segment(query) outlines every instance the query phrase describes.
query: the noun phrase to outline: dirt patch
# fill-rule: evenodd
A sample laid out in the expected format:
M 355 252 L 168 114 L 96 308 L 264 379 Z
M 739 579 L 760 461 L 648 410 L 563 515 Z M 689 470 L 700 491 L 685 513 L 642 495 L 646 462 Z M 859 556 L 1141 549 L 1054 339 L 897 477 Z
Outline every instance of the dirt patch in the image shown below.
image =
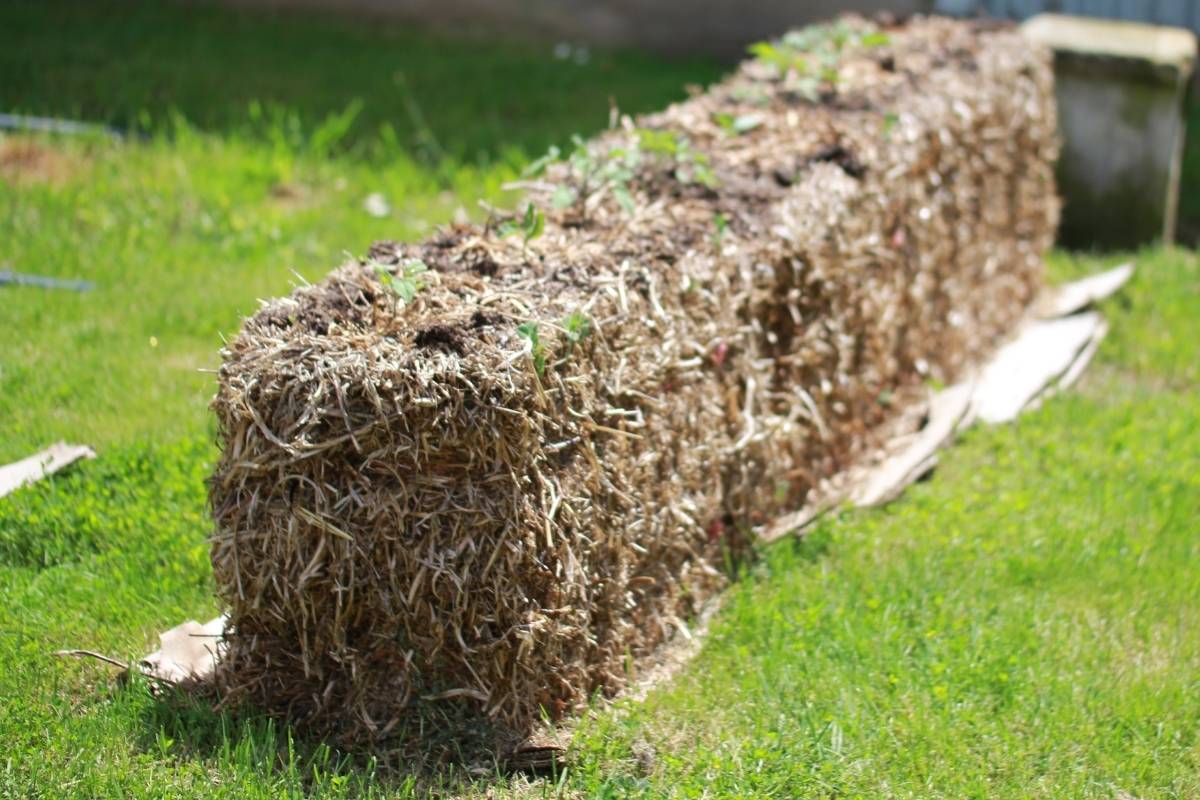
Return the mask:
M 834 144 L 823 147 L 809 159 L 809 163 L 833 163 L 843 170 L 848 176 L 857 179 L 862 178 L 866 172 L 866 168 L 847 148 L 840 144 Z
M 268 196 L 274 205 L 286 211 L 299 211 L 313 207 L 318 204 L 318 192 L 312 187 L 305 183 L 285 181 L 273 184 L 268 191 Z
M 77 174 L 83 168 L 77 159 L 66 155 L 36 140 L 19 137 L 0 137 L 0 178 L 18 185 L 46 183 L 61 184 Z
M 461 355 L 464 351 L 466 342 L 464 331 L 461 327 L 450 325 L 431 325 L 416 332 L 413 342 L 419 347 L 437 349 L 442 351 Z

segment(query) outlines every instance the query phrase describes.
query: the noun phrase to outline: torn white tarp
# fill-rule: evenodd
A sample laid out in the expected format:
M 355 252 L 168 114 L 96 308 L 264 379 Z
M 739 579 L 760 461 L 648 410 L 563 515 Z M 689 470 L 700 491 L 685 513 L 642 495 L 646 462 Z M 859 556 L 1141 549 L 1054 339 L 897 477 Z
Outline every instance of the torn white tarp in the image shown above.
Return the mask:
M 1112 269 L 1077 281 L 1046 289 L 1040 296 L 1034 306 L 1035 316 L 1044 319 L 1057 318 L 1072 314 L 1096 303 L 1116 293 L 1132 277 L 1134 268 L 1132 263 L 1127 263 Z
M 1095 330 L 1090 340 L 1080 352 L 1072 363 L 1059 379 L 1047 389 L 1046 396 L 1069 388 L 1080 378 L 1098 349 L 1100 343 L 1108 331 L 1109 327 L 1107 321 L 1101 319 L 1100 325 Z
M 976 386 L 972 381 L 962 383 L 936 393 L 931 399 L 926 423 L 920 430 L 894 443 L 890 455 L 867 472 L 851 492 L 850 500 L 859 507 L 873 507 L 888 502 L 900 494 L 904 488 L 931 470 L 936 463 L 936 452 L 948 442 L 959 428 L 969 424 L 967 417 L 971 412 L 972 400 Z
M 191 680 L 204 680 L 211 675 L 220 656 L 221 643 L 226 617 L 222 615 L 202 625 L 194 620 L 190 620 L 160 634 L 160 649 L 143 658 L 140 665 L 145 673 L 166 682 L 176 684 Z
M 7 495 L 24 485 L 38 481 L 60 470 L 81 459 L 95 458 L 95 452 L 89 447 L 58 442 L 27 458 L 0 467 L 0 497 Z
M 1016 338 L 1002 347 L 981 372 L 975 397 L 978 416 L 982 421 L 993 424 L 1011 421 L 1051 384 L 1066 374 L 1097 336 L 1102 335 L 1105 324 L 1101 316 L 1094 311 L 1057 319 L 1032 322 L 1024 326 Z
M 793 531 L 801 530 L 832 508 L 846 501 L 861 508 L 882 505 L 901 495 L 906 487 L 936 467 L 938 450 L 950 444 L 955 434 L 968 428 L 978 419 L 991 423 L 1009 422 L 1022 412 L 1036 407 L 1043 398 L 1070 387 L 1083 373 L 1109 328 L 1097 312 L 1074 313 L 1113 294 L 1130 279 L 1134 267 L 1129 264 L 1078 281 L 1048 289 L 1036 302 L 1029 318 L 1013 340 L 1002 347 L 982 366 L 975 377 L 930 395 L 923 425 L 895 437 L 869 463 L 826 480 L 813 493 L 805 508 L 776 520 L 760 532 L 760 542 L 771 542 Z

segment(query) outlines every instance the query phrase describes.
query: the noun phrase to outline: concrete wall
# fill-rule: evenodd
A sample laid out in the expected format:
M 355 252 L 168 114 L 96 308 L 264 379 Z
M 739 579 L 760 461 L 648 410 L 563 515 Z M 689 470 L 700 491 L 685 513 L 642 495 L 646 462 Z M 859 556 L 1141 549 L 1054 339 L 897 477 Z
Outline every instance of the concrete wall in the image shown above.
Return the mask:
M 731 0 L 223 0 L 228 4 L 246 7 L 303 8 L 386 15 L 438 26 L 480 28 L 509 32 L 523 32 L 577 42 L 642 47 L 668 53 L 707 53 L 725 57 L 742 56 L 746 45 L 805 23 L 830 18 L 849 10 L 868 12 L 887 10 L 903 15 L 931 10 L 933 0 Z
M 982 13 L 1021 20 L 1040 13 L 1051 12 L 1111 19 L 1117 19 L 1188 28 L 1200 33 L 1200 0 L 935 0 L 939 13 L 956 14 L 969 14 Z
M 1056 71 L 1056 91 L 1065 146 L 1058 172 L 1060 190 L 1065 199 L 1060 239 L 1069 247 L 1131 248 L 1156 241 L 1174 240 L 1181 149 L 1183 144 L 1183 120 L 1180 110 L 1180 88 L 1111 76 L 1099 75 L 1084 64 L 1060 65 Z
M 1175 232 L 1185 128 L 1184 103 L 1197 52 L 1196 37 L 1187 30 L 1046 13 L 1023 24 L 1026 35 L 1051 47 L 1055 53 L 1056 93 L 1063 147 L 1058 167 L 1059 187 L 1064 200 L 1060 240 L 1070 247 L 1132 248 L 1158 240 L 1172 242 Z

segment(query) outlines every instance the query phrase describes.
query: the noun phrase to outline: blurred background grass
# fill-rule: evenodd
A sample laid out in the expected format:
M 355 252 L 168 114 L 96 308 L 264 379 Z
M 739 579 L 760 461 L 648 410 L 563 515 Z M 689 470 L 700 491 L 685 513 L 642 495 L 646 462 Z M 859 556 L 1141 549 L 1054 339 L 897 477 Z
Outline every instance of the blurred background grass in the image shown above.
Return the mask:
M 199 130 L 224 136 L 249 134 L 295 147 L 357 100 L 362 110 L 331 149 L 360 156 L 416 152 L 430 159 L 445 156 L 483 166 L 510 153 L 537 154 L 574 133 L 594 131 L 607 123 L 610 100 L 629 113 L 654 109 L 681 96 L 685 84 L 711 82 L 723 68 L 711 59 L 669 60 L 630 51 L 570 50 L 564 59 L 553 56 L 554 42 L 488 39 L 478 32 L 467 38 L 431 33 L 393 19 L 368 19 L 317 13 L 242 11 L 198 3 L 58 0 L 50 3 L 7 3 L 0 7 L 0 97 L 5 111 L 76 117 L 129 129 L 159 130 L 176 112 Z

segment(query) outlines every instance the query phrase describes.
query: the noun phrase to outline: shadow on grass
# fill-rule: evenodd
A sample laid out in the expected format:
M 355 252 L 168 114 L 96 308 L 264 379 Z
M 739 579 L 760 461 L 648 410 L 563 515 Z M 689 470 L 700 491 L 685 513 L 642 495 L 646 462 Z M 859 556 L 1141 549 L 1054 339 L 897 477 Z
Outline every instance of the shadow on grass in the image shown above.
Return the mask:
M 397 727 L 382 742 L 340 741 L 336 733 L 312 729 L 244 705 L 231 709 L 217 709 L 218 699 L 209 689 L 191 690 L 168 688 L 153 693 L 147 680 L 139 676 L 123 683 L 121 691 L 151 694 L 151 701 L 140 703 L 136 739 L 138 748 L 152 757 L 217 765 L 236 775 L 251 775 L 265 784 L 282 783 L 312 793 L 331 788 L 383 791 L 389 796 L 423 796 L 431 792 L 457 794 L 487 788 L 519 775 L 556 782 L 570 761 L 545 760 L 529 762 L 511 757 L 516 746 L 527 741 L 528 731 L 513 731 L 486 717 L 469 702 L 450 700 L 414 703 Z M 753 548 L 739 537 L 726 551 L 725 570 L 732 584 L 763 579 L 756 566 L 765 564 L 771 550 L 788 548 L 809 566 L 829 556 L 833 541 L 827 525 L 817 523 L 804 537 L 792 536 L 767 548 Z M 590 703 L 591 710 L 603 710 L 609 702 L 599 689 Z M 561 723 L 568 727 L 589 712 L 582 710 Z
M 212 698 L 178 688 L 156 692 L 150 702 L 143 703 L 136 735 L 137 748 L 156 758 L 220 765 L 220 770 L 270 786 L 284 786 L 315 794 L 331 790 L 350 790 L 351 797 L 369 789 L 399 796 L 422 795 L 431 791 L 459 793 L 481 783 L 491 784 L 513 773 L 500 754 L 504 733 L 478 715 L 458 713 L 451 705 L 417 704 L 399 730 L 381 744 L 342 746 L 334 739 L 244 705 L 234 710 L 216 709 Z M 151 693 L 147 680 L 136 678 L 123 683 L 122 692 Z

